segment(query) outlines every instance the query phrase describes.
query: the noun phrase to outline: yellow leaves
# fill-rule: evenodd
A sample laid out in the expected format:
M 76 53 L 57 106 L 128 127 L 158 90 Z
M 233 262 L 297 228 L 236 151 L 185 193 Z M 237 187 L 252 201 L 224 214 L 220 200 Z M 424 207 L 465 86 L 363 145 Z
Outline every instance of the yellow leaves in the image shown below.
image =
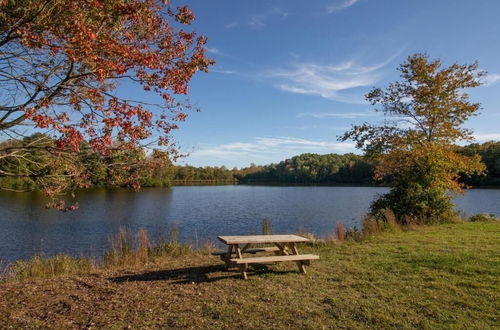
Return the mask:
M 424 183 L 431 188 L 437 188 L 446 190 L 450 190 L 460 193 L 463 187 L 457 180 L 461 174 L 471 175 L 484 173 L 486 169 L 479 155 L 467 156 L 456 152 L 457 146 L 449 144 L 425 143 L 413 146 L 411 149 L 395 149 L 378 157 L 379 163 L 375 170 L 375 178 L 379 180 L 392 176 L 395 177 L 404 177 L 407 181 L 411 175 L 412 179 Z

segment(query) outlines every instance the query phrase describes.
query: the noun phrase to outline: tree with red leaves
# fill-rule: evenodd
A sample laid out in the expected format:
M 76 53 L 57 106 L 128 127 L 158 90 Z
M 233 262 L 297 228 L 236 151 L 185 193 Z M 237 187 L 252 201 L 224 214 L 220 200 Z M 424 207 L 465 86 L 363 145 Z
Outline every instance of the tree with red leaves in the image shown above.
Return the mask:
M 0 148 L 0 160 L 14 164 L 26 159 L 34 152 L 45 156 L 47 161 L 43 166 L 31 166 L 29 171 L 15 170 L 16 166 L 0 167 L 0 177 L 18 177 L 27 176 L 38 179 L 39 187 L 52 196 L 69 189 L 85 186 L 87 173 L 78 164 L 81 158 L 75 155 L 91 152 L 106 156 L 115 151 L 124 152 L 136 150 L 153 141 L 172 157 L 177 157 L 175 144 L 171 138 L 171 131 L 177 128 L 177 122 L 185 120 L 190 106 L 185 97 L 190 80 L 197 71 L 206 71 L 215 62 L 205 57 L 206 38 L 183 28 L 194 20 L 194 14 L 185 6 L 174 8 L 166 1 L 144 0 L 0 0 L 0 139 L 11 141 Z M 143 103 L 118 96 L 117 87 L 121 81 L 127 81 L 147 92 L 155 94 L 161 102 Z M 43 132 L 44 136 L 24 142 L 23 138 L 35 132 Z M 128 184 L 137 188 L 138 180 L 134 177 Z

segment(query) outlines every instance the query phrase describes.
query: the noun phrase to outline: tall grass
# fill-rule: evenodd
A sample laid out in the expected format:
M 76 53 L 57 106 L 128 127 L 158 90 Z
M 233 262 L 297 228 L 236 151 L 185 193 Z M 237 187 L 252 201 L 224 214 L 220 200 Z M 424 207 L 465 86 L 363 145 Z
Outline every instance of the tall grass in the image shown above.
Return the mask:
M 63 274 L 72 274 L 87 273 L 97 268 L 95 261 L 89 258 L 77 258 L 65 255 L 57 255 L 49 258 L 45 258 L 38 256 L 36 256 L 28 260 L 19 260 L 7 266 L 4 278 L 11 278 L 22 279 L 38 277 L 39 278 L 46 278 Z
M 149 252 L 150 248 L 149 237 L 146 230 L 140 228 L 137 234 L 138 244 L 137 257 L 140 263 L 143 264 L 147 263 L 149 260 Z
M 335 234 L 336 238 L 340 241 L 344 241 L 347 238 L 345 225 L 341 222 L 336 222 L 335 229 Z
M 170 228 L 170 242 L 174 243 L 178 243 L 179 241 L 180 229 L 178 224 L 172 224 Z
M 160 236 L 153 245 L 148 233 L 145 229 L 140 229 L 135 233 L 125 228 L 120 228 L 116 235 L 110 239 L 109 248 L 105 254 L 103 259 L 104 265 L 108 267 L 113 266 L 136 266 L 143 265 L 160 257 L 171 255 L 179 255 L 188 253 L 193 251 L 190 246 L 179 243 L 179 229 L 178 225 L 173 225 L 170 230 L 170 236 L 167 240 L 164 236 Z
M 164 235 L 160 236 L 155 240 L 151 239 L 148 233 L 145 229 L 139 229 L 136 233 L 124 227 L 119 228 L 118 232 L 110 238 L 108 248 L 101 260 L 83 257 L 75 257 L 64 255 L 58 255 L 50 257 L 36 256 L 27 260 L 19 260 L 13 263 L 5 265 L 0 265 L 0 280 L 6 279 L 46 278 L 58 275 L 67 274 L 78 274 L 117 267 L 130 266 L 141 266 L 155 261 L 160 258 L 170 256 L 177 256 L 195 252 L 190 246 L 178 243 L 179 235 L 179 230 L 178 226 L 173 226 L 170 231 L 170 237 L 168 238 Z
M 271 222 L 269 218 L 265 217 L 262 221 L 262 231 L 263 235 L 271 235 L 272 231 L 272 229 Z
M 395 232 L 399 231 L 402 229 L 397 220 L 397 217 L 391 209 L 386 208 L 381 211 L 378 217 L 371 215 L 366 215 L 362 220 L 362 231 L 364 237 L 370 237 L 378 233 L 386 231 Z M 414 220 L 410 218 L 404 220 L 408 222 L 408 226 L 414 223 Z

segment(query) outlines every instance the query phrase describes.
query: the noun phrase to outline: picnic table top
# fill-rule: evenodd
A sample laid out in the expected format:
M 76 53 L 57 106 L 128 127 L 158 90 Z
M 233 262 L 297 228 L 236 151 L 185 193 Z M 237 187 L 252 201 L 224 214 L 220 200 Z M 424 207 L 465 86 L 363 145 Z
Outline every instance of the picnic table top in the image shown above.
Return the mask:
M 253 244 L 276 243 L 288 243 L 309 242 L 309 239 L 296 235 L 289 234 L 291 235 L 261 235 L 227 236 L 219 236 L 218 239 L 228 245 L 233 244 Z

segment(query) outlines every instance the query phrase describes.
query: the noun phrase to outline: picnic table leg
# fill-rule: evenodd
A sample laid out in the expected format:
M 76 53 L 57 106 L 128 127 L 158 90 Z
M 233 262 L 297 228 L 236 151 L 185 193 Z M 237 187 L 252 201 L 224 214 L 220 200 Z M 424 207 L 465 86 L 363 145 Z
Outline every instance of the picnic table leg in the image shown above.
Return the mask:
M 285 244 L 273 243 L 281 250 L 276 254 L 281 255 L 289 255 L 289 252 L 288 254 L 286 243 Z
M 305 274 L 306 274 L 305 263 L 304 261 L 297 261 L 297 265 L 299 269 L 299 271 Z M 294 255 L 298 255 L 300 254 L 296 245 L 296 243 L 291 243 L 291 246 L 292 252 Z
M 248 264 L 241 264 L 239 265 L 240 271 L 241 272 L 244 279 L 246 280 L 248 279 L 247 272 L 248 268 Z
M 246 280 L 248 279 L 247 274 L 248 264 L 240 264 L 239 267 L 240 270 L 244 279 Z M 242 256 L 241 250 L 238 244 L 235 245 L 236 249 L 236 252 L 237 256 L 239 259 L 243 259 Z
M 233 245 L 229 245 L 228 248 L 228 250 L 224 260 L 226 265 L 225 266 L 225 267 L 227 271 L 230 267 L 230 261 L 233 249 Z

